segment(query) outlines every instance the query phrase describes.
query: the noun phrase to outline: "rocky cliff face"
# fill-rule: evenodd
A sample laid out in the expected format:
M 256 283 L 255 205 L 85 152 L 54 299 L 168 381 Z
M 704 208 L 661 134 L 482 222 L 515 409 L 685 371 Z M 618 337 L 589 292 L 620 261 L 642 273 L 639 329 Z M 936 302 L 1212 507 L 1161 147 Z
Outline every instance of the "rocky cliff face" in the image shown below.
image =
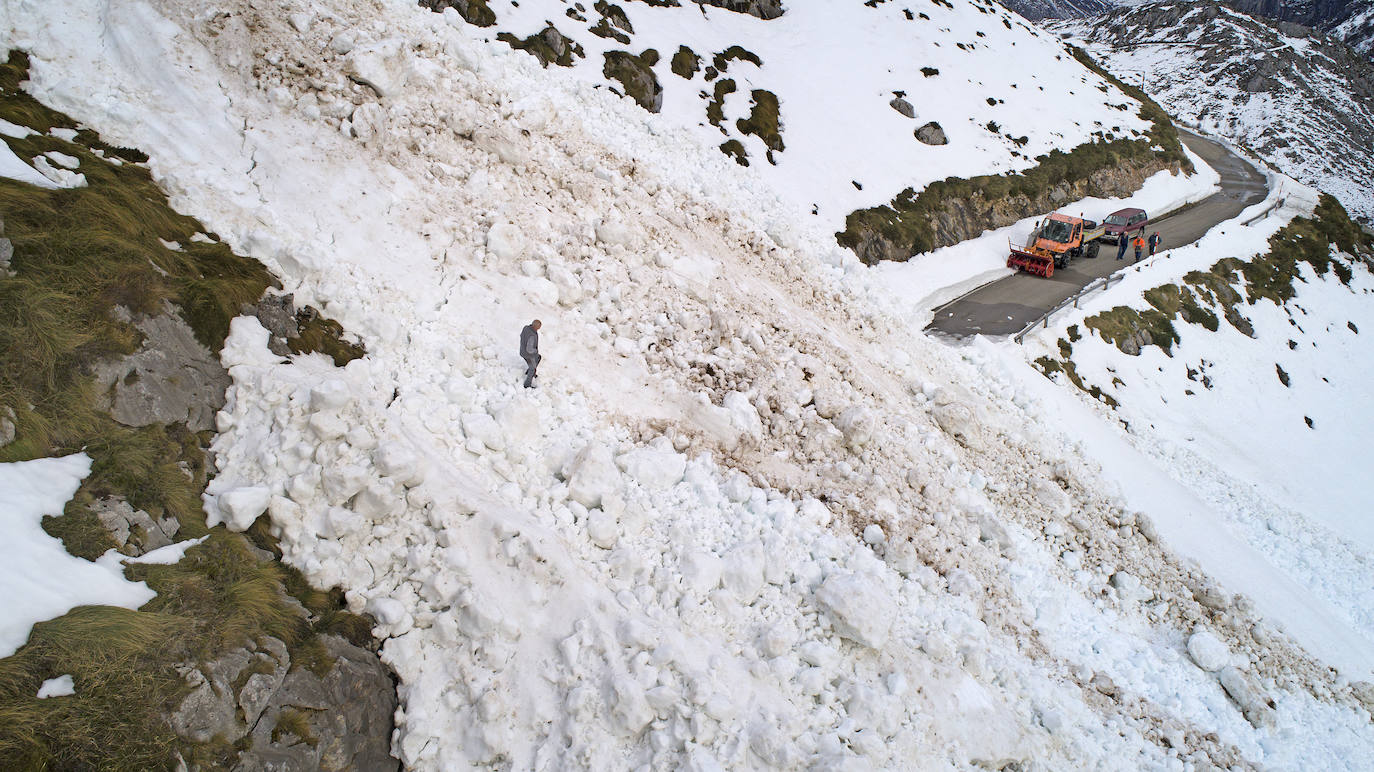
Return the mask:
M 1004 0 L 1003 5 L 1030 20 L 1037 21 L 1048 18 L 1070 19 L 1096 16 L 1110 11 L 1116 5 L 1106 0 Z
M 1248 15 L 1258 16 L 1275 21 L 1299 24 L 1337 37 L 1367 57 L 1374 56 L 1374 0 L 1229 0 L 1226 4 Z
M 1145 90 L 1181 120 L 1245 146 L 1288 175 L 1335 195 L 1351 214 L 1367 224 L 1374 216 L 1374 200 L 1366 183 L 1374 177 L 1374 66 L 1335 38 L 1294 25 L 1270 23 L 1210 2 L 1153 4 L 1118 10 L 1096 20 L 1048 23 L 1049 28 L 1079 41 L 1112 71 L 1143 74 Z

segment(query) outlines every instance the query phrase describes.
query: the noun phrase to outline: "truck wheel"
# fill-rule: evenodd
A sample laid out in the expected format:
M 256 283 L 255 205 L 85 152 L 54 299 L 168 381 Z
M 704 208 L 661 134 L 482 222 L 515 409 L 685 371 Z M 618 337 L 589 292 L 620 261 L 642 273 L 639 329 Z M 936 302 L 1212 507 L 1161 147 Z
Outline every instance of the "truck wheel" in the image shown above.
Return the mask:
M 1099 253 L 1099 245 L 1096 241 L 1087 246 L 1086 257 L 1092 259 L 1097 258 Z

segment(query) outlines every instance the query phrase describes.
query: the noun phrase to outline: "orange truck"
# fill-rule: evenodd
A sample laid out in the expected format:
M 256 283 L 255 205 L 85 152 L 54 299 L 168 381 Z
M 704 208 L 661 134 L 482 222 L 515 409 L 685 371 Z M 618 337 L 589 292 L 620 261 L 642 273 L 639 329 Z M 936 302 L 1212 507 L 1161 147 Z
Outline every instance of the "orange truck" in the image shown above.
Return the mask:
M 1089 259 L 1097 256 L 1099 246 L 1098 241 L 1105 232 L 1105 227 L 1093 221 L 1057 213 L 1051 214 L 1037 225 L 1025 247 L 1019 247 L 1009 242 L 1010 253 L 1006 266 L 1047 278 L 1051 277 L 1056 268 L 1064 268 L 1072 258 L 1086 255 Z

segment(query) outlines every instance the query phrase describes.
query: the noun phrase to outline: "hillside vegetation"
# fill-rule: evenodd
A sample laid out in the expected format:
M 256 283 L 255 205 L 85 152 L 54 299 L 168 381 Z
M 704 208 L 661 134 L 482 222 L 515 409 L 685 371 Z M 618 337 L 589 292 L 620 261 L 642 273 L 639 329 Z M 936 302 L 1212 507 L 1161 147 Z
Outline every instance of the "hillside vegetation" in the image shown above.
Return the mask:
M 87 185 L 49 190 L 0 176 L 3 235 L 14 247 L 8 276 L 0 270 L 0 413 L 12 418 L 14 439 L 0 447 L 0 463 L 86 452 L 93 460 L 91 473 L 61 516 L 45 518 L 42 526 L 74 555 L 93 560 L 112 548 L 133 552 L 149 535 L 136 529 L 127 547 L 118 543 L 94 511 L 103 503 L 122 501 L 174 532 L 176 540 L 207 537 L 175 565 L 130 565 L 126 573 L 159 593 L 140 610 L 87 605 L 35 626 L 27 645 L 0 663 L 0 765 L 7 769 L 171 769 L 178 755 L 217 767 L 238 753 L 218 743 L 190 744 L 173 732 L 167 716 L 190 690 L 182 671 L 267 635 L 285 642 L 297 666 L 330 669 L 319 635 L 338 632 L 365 646 L 371 642 L 368 620 L 343 612 L 340 594 L 312 590 L 299 575 L 262 551 L 275 545 L 264 526 L 247 535 L 207 528 L 200 500 L 208 478 L 206 451 L 214 432 L 173 422 L 131 426 L 115 421 L 95 372 L 102 363 L 137 353 L 146 342 L 135 320 L 171 313 L 187 322 L 200 343 L 215 352 L 222 346 L 231 319 L 275 284 L 258 262 L 236 255 L 193 219 L 173 212 L 136 150 L 112 147 L 64 115 L 41 105 L 22 90 L 28 59 L 16 51 L 0 69 L 0 118 L 34 133 L 4 140 L 23 159 L 57 152 L 77 159 Z M 61 674 L 71 674 L 77 691 L 71 698 L 36 699 L 41 682 Z M 293 342 L 303 350 L 314 344 L 347 349 L 319 320 Z

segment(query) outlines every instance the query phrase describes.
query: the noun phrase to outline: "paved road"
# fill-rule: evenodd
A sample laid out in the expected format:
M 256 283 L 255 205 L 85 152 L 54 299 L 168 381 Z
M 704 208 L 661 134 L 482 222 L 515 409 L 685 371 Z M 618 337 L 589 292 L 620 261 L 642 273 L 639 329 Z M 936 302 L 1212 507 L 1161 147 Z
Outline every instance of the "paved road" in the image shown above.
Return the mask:
M 977 334 L 990 335 L 1014 334 L 1097 278 L 1108 275 L 1128 264 L 1134 252 L 1128 248 L 1126 262 L 1115 261 L 1116 245 L 1103 243 L 1098 259 L 1075 259 L 1064 269 L 1057 269 L 1050 279 L 1019 273 L 985 285 L 937 309 L 927 330 L 961 338 Z M 1165 249 L 1186 245 L 1199 239 L 1214 225 L 1234 217 L 1247 207 L 1264 199 L 1267 194 L 1266 178 L 1252 166 L 1217 143 L 1180 129 L 1181 140 L 1220 174 L 1221 190 L 1199 203 L 1151 223 L 1149 232 L 1157 231 L 1163 236 Z

